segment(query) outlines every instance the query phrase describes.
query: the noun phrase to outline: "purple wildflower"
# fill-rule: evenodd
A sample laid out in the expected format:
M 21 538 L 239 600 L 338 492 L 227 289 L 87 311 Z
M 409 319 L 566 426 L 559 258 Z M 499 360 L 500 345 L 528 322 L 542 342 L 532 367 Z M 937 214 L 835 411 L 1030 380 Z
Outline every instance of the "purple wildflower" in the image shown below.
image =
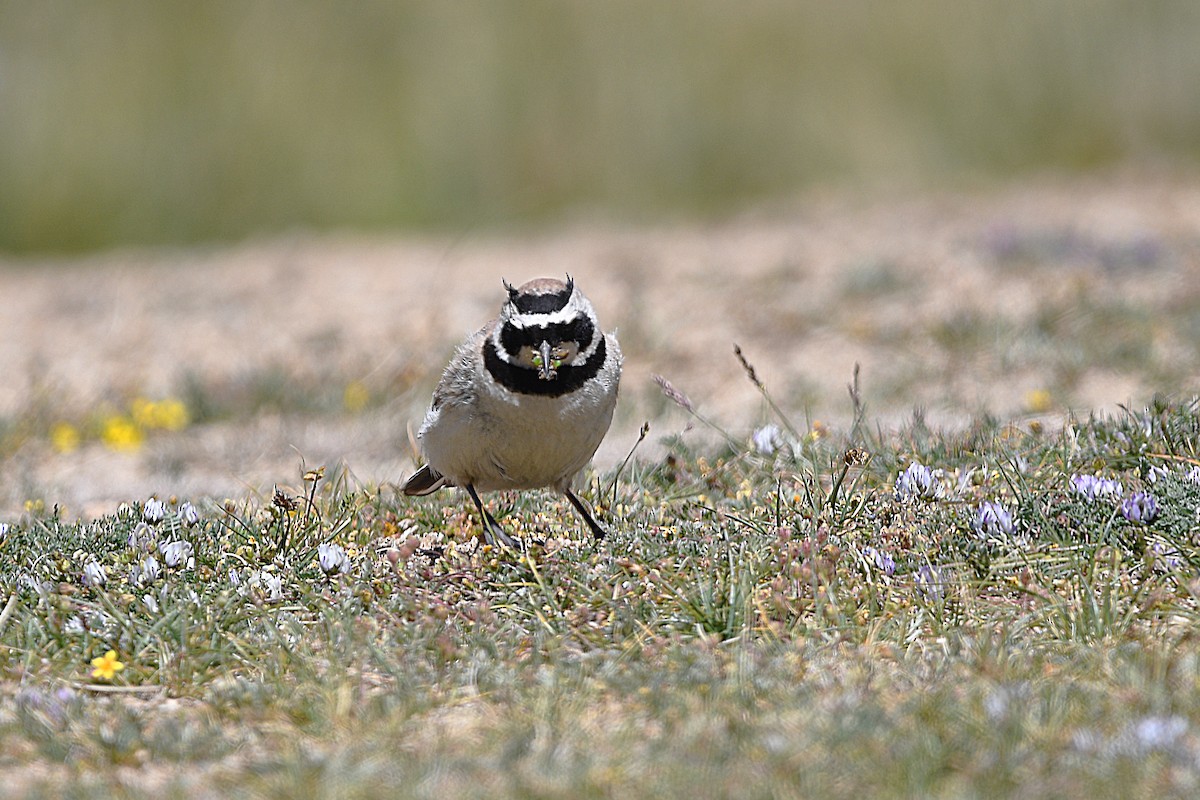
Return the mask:
M 1159 509 L 1155 497 L 1148 493 L 1139 491 L 1132 494 L 1121 503 L 1120 510 L 1121 515 L 1127 520 L 1134 523 L 1148 524 L 1154 521 L 1159 515 Z
M 1150 547 L 1151 552 L 1155 554 L 1154 566 L 1164 572 L 1170 572 L 1182 570 L 1187 564 L 1177 550 L 1170 548 L 1162 542 L 1153 542 Z
M 52 692 L 35 688 L 26 688 L 19 691 L 14 698 L 16 709 L 23 714 L 38 715 L 55 728 L 61 729 L 65 727 L 79 704 L 77 694 L 69 687 L 60 687 Z
M 914 499 L 931 500 L 939 498 L 942 493 L 942 489 L 933 470 L 926 466 L 914 461 L 897 477 L 894 490 L 896 498 L 900 500 Z
M 885 575 L 890 577 L 894 574 L 896 566 L 893 557 L 885 551 L 869 546 L 863 549 L 863 556 L 880 571 Z
M 1089 502 L 1093 502 L 1098 498 L 1115 496 L 1120 494 L 1122 490 L 1120 482 L 1114 479 L 1103 478 L 1096 475 L 1084 475 L 1076 474 L 1071 477 L 1070 484 L 1073 490 L 1084 497 Z
M 1010 512 L 1001 503 L 990 501 L 985 501 L 980 506 L 972 523 L 972 528 L 982 537 L 1012 536 L 1015 528 Z
M 916 574 L 916 586 L 926 600 L 935 602 L 942 600 L 944 596 L 945 583 L 941 568 L 926 563 L 921 565 Z

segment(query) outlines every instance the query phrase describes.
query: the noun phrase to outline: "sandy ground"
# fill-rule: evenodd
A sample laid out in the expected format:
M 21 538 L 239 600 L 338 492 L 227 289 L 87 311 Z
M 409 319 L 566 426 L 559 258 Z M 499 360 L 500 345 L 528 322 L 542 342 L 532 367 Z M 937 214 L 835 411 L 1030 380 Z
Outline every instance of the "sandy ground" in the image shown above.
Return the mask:
M 765 420 L 763 403 L 731 353 L 740 344 L 775 397 L 801 422 L 815 417 L 837 428 L 849 419 L 846 385 L 857 362 L 870 411 L 887 425 L 897 425 L 919 406 L 932 420 L 954 424 L 983 409 L 1006 417 L 1036 410 L 1061 418 L 1066 409 L 1110 411 L 1160 390 L 1188 394 L 1200 387 L 1200 180 L 1122 175 L 1103 179 L 1041 180 L 988 191 L 911 195 L 814 194 L 792 204 L 713 223 L 647 227 L 580 225 L 521 235 L 472 234 L 455 237 L 296 235 L 210 248 L 119 251 L 68 260 L 0 260 L 0 418 L 77 418 L 99 407 L 176 393 L 187 376 L 213 388 L 275 370 L 301 386 L 360 380 L 385 401 L 361 413 L 257 413 L 152 437 L 135 453 L 116 453 L 95 442 L 63 455 L 35 436 L 4 456 L 0 516 L 15 514 L 30 497 L 64 505 L 71 515 L 96 515 L 149 494 L 228 497 L 297 481 L 299 464 L 340 464 L 362 483 L 397 481 L 413 468 L 407 426 L 418 424 L 431 389 L 455 343 L 494 314 L 503 298 L 500 281 L 570 273 L 592 300 L 606 328 L 616 327 L 627 359 L 617 422 L 596 460 L 601 467 L 617 462 L 649 419 L 656 435 L 682 430 L 687 418 L 663 399 L 650 377 L 659 372 L 690 396 L 703 413 L 743 436 Z M 1130 348 L 1104 348 L 1109 323 Z

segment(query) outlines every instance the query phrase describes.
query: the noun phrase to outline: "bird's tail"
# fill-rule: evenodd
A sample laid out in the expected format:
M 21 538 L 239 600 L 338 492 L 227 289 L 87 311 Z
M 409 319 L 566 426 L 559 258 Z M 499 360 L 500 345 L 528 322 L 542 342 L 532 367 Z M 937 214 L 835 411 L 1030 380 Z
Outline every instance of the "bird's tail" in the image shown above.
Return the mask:
M 414 496 L 420 496 L 429 494 L 445 486 L 450 485 L 446 478 L 426 464 L 407 479 L 402 488 L 405 495 Z

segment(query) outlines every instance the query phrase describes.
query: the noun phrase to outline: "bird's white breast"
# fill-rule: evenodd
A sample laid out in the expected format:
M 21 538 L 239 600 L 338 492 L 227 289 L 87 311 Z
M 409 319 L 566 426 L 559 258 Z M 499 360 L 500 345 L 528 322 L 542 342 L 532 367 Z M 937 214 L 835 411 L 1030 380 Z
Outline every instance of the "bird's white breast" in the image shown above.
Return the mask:
M 481 491 L 546 487 L 565 488 L 593 456 L 610 425 L 616 400 L 622 358 L 614 336 L 605 337 L 609 352 L 601 372 L 575 391 L 555 398 L 515 393 L 493 381 L 474 361 L 472 386 L 458 397 L 449 397 L 428 413 L 419 435 L 430 466 L 458 485 L 472 484 Z

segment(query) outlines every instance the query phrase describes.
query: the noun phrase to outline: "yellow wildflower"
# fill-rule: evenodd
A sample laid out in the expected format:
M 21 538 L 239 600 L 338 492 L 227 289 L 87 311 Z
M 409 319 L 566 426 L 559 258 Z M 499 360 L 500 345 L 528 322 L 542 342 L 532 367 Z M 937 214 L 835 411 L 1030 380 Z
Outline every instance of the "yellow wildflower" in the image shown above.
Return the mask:
M 168 398 L 157 403 L 156 427 L 166 430 L 173 431 L 181 430 L 191 421 L 186 405 L 180 400 L 173 398 Z
M 110 680 L 114 677 L 116 672 L 123 670 L 125 665 L 117 659 L 117 653 L 113 650 L 109 650 L 104 656 L 93 658 L 90 664 L 93 666 L 92 677 L 106 680 Z
M 173 398 L 169 398 L 156 402 L 141 398 L 137 398 L 132 403 L 130 409 L 131 416 L 136 424 L 145 429 L 160 429 L 174 431 L 184 428 L 189 423 L 190 418 L 186 405 L 180 400 Z
M 101 439 L 110 449 L 121 451 L 130 451 L 138 449 L 141 445 L 144 437 L 142 430 L 129 418 L 117 414 L 104 419 L 101 430 Z
M 1038 388 L 1025 393 L 1024 400 L 1027 411 L 1034 413 L 1043 413 L 1049 411 L 1053 404 L 1053 398 L 1049 391 Z
M 77 449 L 80 443 L 80 433 L 76 427 L 66 422 L 58 422 L 50 429 L 50 440 L 53 447 L 58 453 L 70 453 Z
M 79 428 L 75 427 L 69 422 L 55 422 L 54 427 L 50 428 L 50 443 L 57 452 L 66 453 L 79 449 Z
M 345 388 L 343 396 L 343 404 L 346 411 L 352 413 L 356 413 L 361 411 L 366 408 L 370 400 L 370 395 L 369 391 L 364 384 L 360 381 L 355 380 L 348 383 Z
M 151 401 L 140 397 L 133 400 L 130 406 L 130 413 L 132 418 L 136 424 L 145 428 L 152 427 L 153 419 L 156 413 L 155 404 Z

